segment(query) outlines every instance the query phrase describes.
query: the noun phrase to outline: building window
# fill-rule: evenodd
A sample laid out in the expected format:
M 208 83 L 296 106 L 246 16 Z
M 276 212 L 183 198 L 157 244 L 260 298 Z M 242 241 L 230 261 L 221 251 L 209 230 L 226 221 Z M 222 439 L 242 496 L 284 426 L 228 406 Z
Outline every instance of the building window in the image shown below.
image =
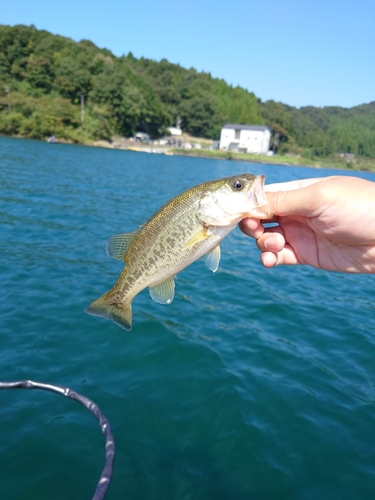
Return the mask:
M 235 130 L 235 139 L 238 140 L 240 139 L 240 130 Z

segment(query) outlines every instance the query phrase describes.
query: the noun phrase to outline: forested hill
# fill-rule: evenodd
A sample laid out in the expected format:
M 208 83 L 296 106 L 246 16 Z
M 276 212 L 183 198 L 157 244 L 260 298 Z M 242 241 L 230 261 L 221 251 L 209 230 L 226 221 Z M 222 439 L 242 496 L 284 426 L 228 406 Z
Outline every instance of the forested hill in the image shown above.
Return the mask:
M 336 107 L 317 108 L 313 107 L 296 108 L 272 101 L 262 102 L 252 93 L 240 87 L 231 87 L 224 80 L 213 78 L 210 74 L 180 67 L 165 60 L 157 62 L 143 58 L 135 59 L 130 52 L 127 56 L 115 57 L 109 50 L 97 48 L 92 42 L 85 40 L 78 42 L 31 27 L 21 25 L 12 27 L 0 25 L 0 134 L 44 138 L 54 134 L 58 137 L 76 142 L 85 142 L 95 139 L 108 139 L 114 135 L 133 135 L 137 130 L 147 132 L 154 137 L 159 136 L 180 117 L 182 130 L 196 136 L 218 139 L 224 123 L 267 124 L 278 139 L 280 152 L 300 153 L 307 157 L 324 157 L 337 152 L 347 152 L 375 158 L 375 102 L 348 109 Z M 85 102 L 85 122 L 82 128 L 80 109 L 81 94 Z

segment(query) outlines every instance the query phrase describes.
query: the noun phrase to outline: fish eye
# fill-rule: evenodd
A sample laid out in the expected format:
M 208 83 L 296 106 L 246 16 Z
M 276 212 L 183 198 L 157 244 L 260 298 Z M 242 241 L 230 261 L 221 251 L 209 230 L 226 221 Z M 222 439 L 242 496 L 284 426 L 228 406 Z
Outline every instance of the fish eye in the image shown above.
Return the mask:
M 239 190 L 241 190 L 243 187 L 243 183 L 240 181 L 239 180 L 235 180 L 233 184 L 234 189 Z

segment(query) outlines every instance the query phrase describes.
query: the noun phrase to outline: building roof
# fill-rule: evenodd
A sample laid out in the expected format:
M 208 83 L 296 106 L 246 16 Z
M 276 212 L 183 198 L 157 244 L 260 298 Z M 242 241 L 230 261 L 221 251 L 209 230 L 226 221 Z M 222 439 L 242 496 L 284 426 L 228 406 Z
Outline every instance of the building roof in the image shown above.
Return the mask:
M 270 129 L 266 126 L 254 125 L 233 124 L 232 124 L 224 124 L 223 129 L 245 130 L 264 131 Z

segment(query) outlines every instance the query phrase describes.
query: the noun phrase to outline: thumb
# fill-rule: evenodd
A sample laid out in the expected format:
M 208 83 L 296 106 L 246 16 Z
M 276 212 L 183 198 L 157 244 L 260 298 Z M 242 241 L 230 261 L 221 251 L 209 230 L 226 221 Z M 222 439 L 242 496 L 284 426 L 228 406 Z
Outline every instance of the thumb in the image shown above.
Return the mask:
M 314 182 L 314 184 L 304 187 L 288 190 L 270 191 L 266 192 L 267 202 L 267 206 L 272 213 L 277 216 L 298 216 L 311 217 L 315 215 L 315 210 L 317 206 L 318 196 L 318 190 Z

